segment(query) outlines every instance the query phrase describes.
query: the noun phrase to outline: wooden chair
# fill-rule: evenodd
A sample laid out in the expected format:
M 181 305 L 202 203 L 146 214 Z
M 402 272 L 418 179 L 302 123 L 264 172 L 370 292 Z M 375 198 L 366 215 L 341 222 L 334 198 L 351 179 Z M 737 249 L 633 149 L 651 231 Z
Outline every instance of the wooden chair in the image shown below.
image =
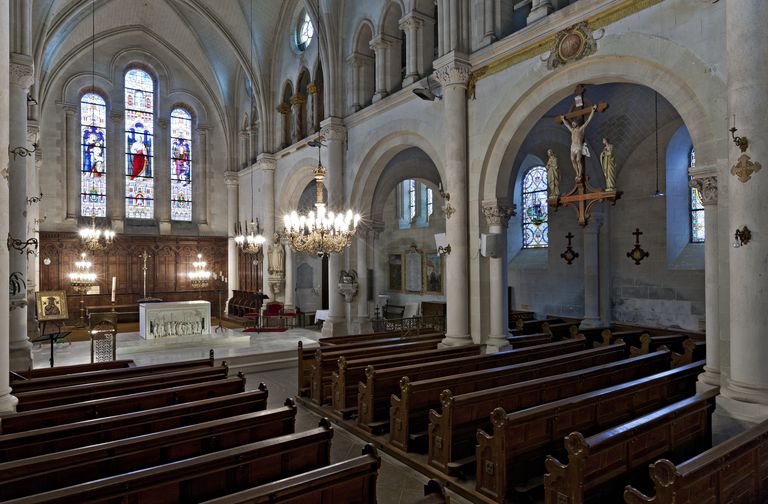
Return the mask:
M 89 313 L 89 325 L 91 363 L 116 360 L 117 313 L 101 313 Z

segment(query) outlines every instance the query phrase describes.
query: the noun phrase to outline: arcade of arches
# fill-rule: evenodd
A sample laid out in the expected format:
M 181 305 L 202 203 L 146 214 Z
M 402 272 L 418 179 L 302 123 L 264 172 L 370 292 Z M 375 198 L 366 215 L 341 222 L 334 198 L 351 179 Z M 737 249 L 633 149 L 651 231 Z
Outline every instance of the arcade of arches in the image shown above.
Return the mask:
M 151 290 L 175 301 L 198 295 L 183 277 L 198 252 L 204 251 L 215 274 L 227 279 L 227 290 L 263 291 L 268 297 L 307 312 L 327 310 L 322 335 L 366 332 L 384 301 L 415 313 L 425 301 L 447 304 L 445 346 L 484 343 L 492 352 L 505 346 L 510 309 L 579 318 L 584 328 L 620 323 L 706 332 L 706 364 L 699 387 L 721 387 L 716 416 L 743 425 L 768 419 L 768 312 L 764 303 L 768 287 L 768 172 L 756 163 L 768 163 L 768 134 L 763 115 L 768 97 L 768 42 L 760 30 L 768 11 L 762 0 L 535 0 L 526 3 L 485 0 L 224 0 L 0 0 L 0 68 L 0 127 L 0 235 L 22 240 L 40 238 L 39 255 L 0 249 L 0 278 L 12 278 L 10 290 L 0 289 L 0 303 L 11 307 L 0 315 L 0 410 L 14 409 L 7 371 L 30 367 L 36 326 L 34 292 L 69 288 L 63 280 L 77 256 L 72 236 L 93 217 L 119 233 L 114 253 L 97 264 L 104 269 L 100 297 L 88 298 L 94 304 L 109 304 L 109 277 L 117 276 L 118 303 L 132 303 L 141 296 L 137 242 L 154 247 L 158 266 Z M 356 208 L 363 218 L 350 248 L 327 259 L 291 251 L 279 238 L 285 212 L 312 207 L 316 193 L 312 176 L 319 154 L 308 142 L 320 139 L 328 206 Z M 580 225 L 575 208 L 548 204 L 574 189 L 574 148 L 592 189 L 603 192 L 610 177 L 621 197 L 589 206 L 587 225 Z M 236 224 L 257 220 L 269 247 L 285 247 L 284 271 L 274 271 L 267 260 L 243 260 L 234 241 Z M 336 287 L 340 271 L 357 271 L 358 295 L 345 299 Z M 406 271 L 411 252 L 423 257 L 420 279 Z M 638 265 L 627 257 L 637 240 L 648 255 Z M 751 242 L 733 247 L 735 230 L 751 229 Z M 750 142 L 745 153 L 733 142 L 730 127 Z M 574 147 L 569 129 L 585 124 L 583 139 Z M 567 128 L 559 116 L 585 109 Z M 437 254 L 436 234 L 450 246 L 449 254 Z M 570 244 L 578 256 L 569 264 L 560 256 Z M 589 104 L 600 106 L 586 123 Z

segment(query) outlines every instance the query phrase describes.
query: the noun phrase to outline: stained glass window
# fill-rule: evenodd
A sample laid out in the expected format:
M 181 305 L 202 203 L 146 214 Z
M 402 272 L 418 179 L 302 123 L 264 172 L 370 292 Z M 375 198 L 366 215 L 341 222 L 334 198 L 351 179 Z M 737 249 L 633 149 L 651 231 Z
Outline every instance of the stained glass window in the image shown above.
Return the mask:
M 705 240 L 705 222 L 704 207 L 698 190 L 692 187 L 690 190 L 689 202 L 690 216 L 690 243 L 703 243 Z M 695 150 L 692 148 L 689 154 L 689 167 L 695 168 Z
M 171 165 L 170 169 L 171 187 L 171 219 L 178 221 L 192 221 L 192 162 L 191 158 L 192 132 L 192 121 L 190 113 L 181 108 L 177 108 L 172 111 L 170 124 L 171 132 Z
M 106 103 L 102 97 L 93 93 L 85 93 L 81 100 L 80 118 L 81 158 L 81 216 L 106 217 Z
M 543 248 L 548 247 L 548 209 L 547 198 L 548 194 L 547 173 L 545 166 L 534 166 L 524 174 L 522 188 L 522 205 L 523 209 L 522 222 L 522 228 L 523 248 Z
M 307 12 L 305 11 L 301 17 L 300 15 L 296 35 L 296 46 L 299 51 L 304 51 L 310 44 L 314 35 L 314 28 Z
M 434 208 L 433 197 L 433 192 L 431 188 L 426 188 L 426 203 L 427 215 L 428 219 L 433 213 Z
M 408 205 L 408 215 L 410 220 L 414 219 L 416 215 L 416 180 L 412 179 L 407 180 L 408 187 L 407 191 Z
M 125 76 L 125 124 L 126 146 L 126 217 L 137 219 L 152 219 L 154 215 L 153 143 L 154 99 L 154 81 L 147 72 L 139 69 L 130 69 Z

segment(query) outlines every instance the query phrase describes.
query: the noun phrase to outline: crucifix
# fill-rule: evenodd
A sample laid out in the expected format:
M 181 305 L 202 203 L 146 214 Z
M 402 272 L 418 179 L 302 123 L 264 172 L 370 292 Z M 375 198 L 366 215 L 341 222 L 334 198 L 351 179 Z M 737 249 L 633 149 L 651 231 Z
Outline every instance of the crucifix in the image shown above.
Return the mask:
M 554 195 L 548 199 L 548 204 L 556 210 L 560 206 L 573 206 L 577 212 L 577 217 L 580 225 L 586 226 L 591 214 L 591 210 L 595 203 L 605 200 L 615 203 L 622 193 L 614 190 L 609 191 L 597 189 L 591 186 L 584 166 L 584 155 L 589 156 L 585 139 L 586 129 L 596 112 L 603 113 L 609 106 L 605 101 L 594 104 L 584 96 L 586 86 L 579 84 L 574 91 L 574 101 L 569 108 L 568 113 L 556 117 L 554 122 L 564 125 L 571 134 L 571 142 L 570 155 L 575 174 L 575 186 L 570 192 L 562 196 Z
M 143 259 L 143 265 L 142 269 L 143 273 L 143 299 L 147 299 L 147 272 L 148 268 L 147 265 L 147 261 L 151 256 L 147 252 L 145 248 L 142 253 L 139 257 Z

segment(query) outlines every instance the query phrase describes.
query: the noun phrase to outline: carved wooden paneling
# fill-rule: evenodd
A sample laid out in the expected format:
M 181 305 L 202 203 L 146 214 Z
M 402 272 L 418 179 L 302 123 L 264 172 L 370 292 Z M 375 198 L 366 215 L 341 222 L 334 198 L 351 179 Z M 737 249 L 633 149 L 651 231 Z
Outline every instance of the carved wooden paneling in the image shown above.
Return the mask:
M 251 292 L 262 292 L 263 281 L 262 277 L 263 273 L 262 264 L 264 257 L 261 252 L 255 256 L 246 254 L 238 251 L 239 279 L 239 284 L 240 290 Z
M 192 262 L 196 261 L 198 252 L 202 254 L 211 272 L 227 271 L 227 239 L 223 237 L 130 236 L 118 235 L 111 247 L 104 251 L 88 252 L 88 257 L 93 263 L 93 270 L 97 275 L 101 293 L 84 296 L 87 306 L 109 305 L 110 301 L 111 277 L 117 277 L 116 304 L 134 303 L 143 296 L 143 261 L 140 256 L 144 250 L 151 256 L 147 262 L 147 295 L 161 298 L 167 301 L 205 299 L 217 306 L 216 288 L 227 288 L 213 281 L 207 289 L 200 291 L 192 289 L 187 278 L 187 272 L 193 270 Z M 71 288 L 67 276 L 74 268 L 74 264 L 84 249 L 78 236 L 73 233 L 56 233 L 40 232 L 41 275 L 40 290 L 66 290 L 71 297 L 69 306 L 76 306 L 80 298 Z M 45 258 L 50 259 L 50 264 L 45 264 Z

